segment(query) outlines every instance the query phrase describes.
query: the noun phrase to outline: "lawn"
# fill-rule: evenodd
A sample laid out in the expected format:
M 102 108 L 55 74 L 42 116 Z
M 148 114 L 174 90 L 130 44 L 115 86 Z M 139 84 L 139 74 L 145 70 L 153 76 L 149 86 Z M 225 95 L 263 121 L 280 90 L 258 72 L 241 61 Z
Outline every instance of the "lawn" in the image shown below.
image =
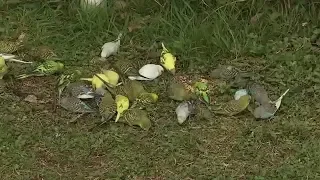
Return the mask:
M 178 103 L 167 99 L 160 86 L 159 105 L 152 114 L 152 128 L 148 131 L 118 123 L 111 122 L 93 129 L 94 122 L 101 118 L 96 115 L 85 115 L 75 123 L 67 123 L 74 115 L 56 106 L 54 99 L 55 76 L 32 78 L 19 81 L 7 76 L 11 96 L 0 96 L 0 173 L 2 179 L 258 179 L 320 179 L 320 127 L 319 117 L 320 113 L 319 95 L 320 91 L 320 39 L 317 46 L 312 45 L 320 20 L 320 3 L 288 0 L 272 1 L 239 0 L 235 1 L 218 0 L 212 1 L 205 0 L 197 1 L 132 0 L 125 3 L 114 0 L 110 0 L 103 8 L 84 11 L 75 3 L 61 1 L 60 3 L 47 3 L 24 1 L 6 4 L 0 1 L 0 39 L 11 39 L 18 36 L 20 32 L 26 32 L 29 46 L 46 45 L 52 47 L 63 60 L 67 70 L 76 68 L 89 74 L 107 64 L 95 60 L 100 54 L 101 47 L 104 43 L 115 39 L 120 31 L 124 32 L 119 54 L 115 58 L 129 58 L 140 62 L 159 61 L 147 49 L 160 40 L 177 56 L 177 72 L 196 76 L 201 75 L 205 77 L 219 64 L 228 64 L 256 74 L 257 80 L 264 85 L 274 100 L 289 87 L 290 89 L 274 119 L 258 121 L 247 111 L 232 117 L 215 115 L 211 120 L 191 119 L 181 126 L 177 122 L 174 109 Z M 28 94 L 35 94 L 48 102 L 37 104 L 23 101 Z M 219 90 L 213 98 L 228 97 L 232 98 L 234 90 L 226 91 Z

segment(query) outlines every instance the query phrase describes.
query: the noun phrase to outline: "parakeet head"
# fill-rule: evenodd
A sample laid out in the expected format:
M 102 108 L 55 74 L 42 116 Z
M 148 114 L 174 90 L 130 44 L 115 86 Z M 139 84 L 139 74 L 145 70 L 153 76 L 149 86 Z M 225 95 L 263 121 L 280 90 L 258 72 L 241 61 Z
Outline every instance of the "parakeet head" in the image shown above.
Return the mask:
M 158 99 L 158 95 L 154 93 L 151 93 L 151 97 L 152 97 L 154 102 L 156 102 Z
M 117 95 L 115 98 L 115 100 L 117 108 L 117 112 L 121 113 L 129 108 L 129 99 L 125 96 L 121 95 Z
M 207 83 L 203 82 L 196 82 L 194 85 L 194 89 L 195 87 L 196 91 L 204 91 L 204 92 L 208 91 L 208 87 Z
M 64 68 L 64 64 L 59 62 L 57 64 L 58 69 L 62 70 Z
M 0 57 L 0 67 L 4 66 L 5 64 L 5 60 L 1 55 Z

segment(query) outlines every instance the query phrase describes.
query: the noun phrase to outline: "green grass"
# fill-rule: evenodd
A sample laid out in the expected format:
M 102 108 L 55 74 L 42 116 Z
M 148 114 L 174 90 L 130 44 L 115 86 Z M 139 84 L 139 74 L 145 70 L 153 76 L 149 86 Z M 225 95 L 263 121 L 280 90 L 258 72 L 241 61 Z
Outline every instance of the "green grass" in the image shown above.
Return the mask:
M 153 126 L 148 133 L 137 128 L 115 123 L 91 130 L 92 125 L 99 117 L 94 115 L 86 116 L 73 125 L 66 122 L 72 115 L 60 109 L 53 113 L 51 106 L 41 105 L 31 105 L 22 101 L 0 100 L 0 107 L 0 174 L 3 179 L 140 179 L 254 179 L 318 179 L 320 175 L 319 132 L 319 87 L 313 85 L 319 82 L 319 55 L 311 52 L 310 38 L 314 30 L 319 27 L 320 3 L 293 3 L 289 6 L 277 1 L 262 3 L 253 0 L 243 1 L 159 1 L 133 0 L 128 6 L 126 17 L 121 18 L 122 10 L 113 8 L 113 1 L 109 1 L 102 10 L 83 11 L 75 4 L 64 3 L 57 10 L 54 4 L 30 3 L 2 6 L 0 20 L 1 37 L 5 39 L 15 36 L 22 31 L 27 32 L 29 45 L 34 46 L 43 44 L 53 47 L 59 56 L 63 58 L 67 68 L 77 67 L 81 69 L 96 68 L 91 59 L 99 55 L 102 44 L 115 38 L 121 30 L 125 34 L 120 51 L 134 54 L 137 60 L 146 58 L 135 51 L 137 46 L 149 47 L 156 41 L 163 41 L 169 49 L 179 57 L 177 62 L 179 72 L 200 72 L 204 75 L 219 64 L 232 64 L 261 75 L 260 79 L 274 99 L 288 88 L 291 89 L 285 98 L 276 118 L 272 121 L 255 121 L 249 112 L 233 117 L 216 116 L 210 120 L 198 120 L 188 121 L 185 125 L 179 126 L 175 119 L 174 109 L 161 109 L 157 112 L 153 112 Z M 148 22 L 136 31 L 128 32 L 127 28 L 131 21 L 150 15 Z M 258 13 L 264 13 L 256 24 L 250 23 L 251 18 Z M 175 107 L 175 102 L 169 102 L 168 106 Z M 163 102 L 168 101 L 162 94 Z M 305 22 L 309 23 L 305 27 L 301 24 Z

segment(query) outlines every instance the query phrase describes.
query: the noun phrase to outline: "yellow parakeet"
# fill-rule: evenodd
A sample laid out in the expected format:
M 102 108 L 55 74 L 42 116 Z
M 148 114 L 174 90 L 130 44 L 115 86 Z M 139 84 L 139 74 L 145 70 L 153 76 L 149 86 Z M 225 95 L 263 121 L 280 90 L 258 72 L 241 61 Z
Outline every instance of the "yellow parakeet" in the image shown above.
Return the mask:
M 124 111 L 126 111 L 129 107 L 129 99 L 125 96 L 121 95 L 117 95 L 115 98 L 116 105 L 117 109 L 117 115 L 115 121 L 116 122 L 118 121 Z
M 175 74 L 176 68 L 175 70 L 176 58 L 173 54 L 172 55 L 169 51 L 164 45 L 162 42 L 162 47 L 163 49 L 161 53 L 160 60 L 160 62 L 162 66 L 173 74 Z

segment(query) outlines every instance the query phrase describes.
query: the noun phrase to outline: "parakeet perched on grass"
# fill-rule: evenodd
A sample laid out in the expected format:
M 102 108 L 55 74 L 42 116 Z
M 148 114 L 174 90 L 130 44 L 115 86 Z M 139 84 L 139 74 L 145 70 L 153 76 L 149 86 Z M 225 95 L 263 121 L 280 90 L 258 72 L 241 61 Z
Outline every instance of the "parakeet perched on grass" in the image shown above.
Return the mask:
M 66 96 L 67 97 L 62 97 L 60 101 L 60 106 L 69 111 L 77 113 L 89 113 L 96 112 L 96 110 L 92 108 L 85 103 L 81 100 L 76 97 L 72 97 Z
M 230 80 L 234 78 L 238 75 L 239 75 L 239 70 L 232 66 L 223 65 L 219 65 L 217 68 L 210 72 L 210 77 L 219 79 Z
M 149 130 L 151 126 L 151 120 L 150 120 L 146 111 L 136 108 L 131 108 L 125 111 L 124 111 L 122 116 L 119 120 L 119 122 L 123 122 L 128 124 L 131 126 L 135 125 L 140 127 L 144 130 Z
M 97 103 L 99 107 L 99 111 L 101 116 L 102 116 L 102 121 L 106 121 L 112 119 L 112 117 L 116 114 L 117 110 L 117 107 L 115 101 L 112 96 L 109 92 L 106 92 L 102 98 L 101 96 L 101 101 Z
M 170 98 L 177 101 L 182 101 L 187 100 L 191 98 L 191 96 L 190 92 L 186 89 L 182 83 L 175 81 L 171 81 L 169 85 L 167 91 L 169 99 Z
M 221 114 L 229 116 L 232 116 L 237 114 L 245 110 L 248 106 L 250 102 L 250 95 L 244 95 L 246 96 L 241 96 L 239 100 L 232 100 L 228 102 L 227 103 L 222 105 L 220 108 L 213 110 L 213 112 L 217 114 Z
M 195 104 L 191 101 L 187 101 L 180 103 L 176 109 L 175 111 L 177 116 L 178 122 L 180 124 L 184 123 L 190 115 L 195 113 Z
M 43 45 L 43 46 L 34 47 L 30 49 L 27 53 L 27 54 L 36 59 L 45 60 L 52 59 L 50 60 L 55 59 L 57 58 L 57 55 L 50 47 L 46 46 Z
M 129 107 L 129 99 L 126 97 L 122 95 L 118 95 L 115 97 L 115 101 L 117 109 L 117 115 L 115 121 L 116 122 L 118 121 L 124 111 L 126 111 Z
M 106 43 L 102 46 L 101 55 L 102 60 L 107 60 L 105 59 L 109 57 L 109 56 L 117 54 L 118 50 L 119 52 L 120 44 L 120 40 L 122 36 L 122 32 L 121 34 L 120 32 L 116 40 L 112 41 L 113 42 L 108 42 Z
M 100 88 L 104 88 L 106 86 L 105 82 L 109 84 L 109 79 L 105 74 L 100 73 L 93 75 L 93 77 L 91 78 L 80 78 L 80 80 L 90 81 L 92 84 L 92 86 L 95 90 Z
M 25 33 L 22 33 L 16 41 L 5 41 L 7 40 L 0 41 L 0 53 L 7 53 L 11 54 L 15 52 L 21 48 L 22 46 L 23 48 L 23 43 L 25 39 Z
M 161 53 L 160 60 L 161 65 L 166 69 L 173 74 L 175 74 L 176 70 L 175 66 L 176 62 L 176 58 L 173 54 L 172 55 L 169 51 L 164 45 L 162 42 L 162 49 L 163 49 Z
M 8 72 L 8 66 L 7 66 L 4 58 L 2 57 L 0 57 L 0 79 L 3 79 L 4 75 L 6 75 Z
M 139 69 L 139 70 L 137 75 L 131 75 L 127 77 L 131 80 L 153 80 L 160 76 L 164 70 L 162 66 L 154 64 L 147 64 L 143 66 Z
M 43 76 L 52 75 L 61 72 L 64 68 L 64 64 L 52 60 L 48 60 L 37 66 L 31 73 L 27 74 L 23 74 L 18 76 L 17 79 L 21 79 L 33 76 Z
M 195 90 L 195 93 L 201 97 L 205 102 L 209 104 L 210 102 L 210 98 L 208 94 L 209 90 L 208 86 L 206 82 L 196 82 L 193 86 Z

